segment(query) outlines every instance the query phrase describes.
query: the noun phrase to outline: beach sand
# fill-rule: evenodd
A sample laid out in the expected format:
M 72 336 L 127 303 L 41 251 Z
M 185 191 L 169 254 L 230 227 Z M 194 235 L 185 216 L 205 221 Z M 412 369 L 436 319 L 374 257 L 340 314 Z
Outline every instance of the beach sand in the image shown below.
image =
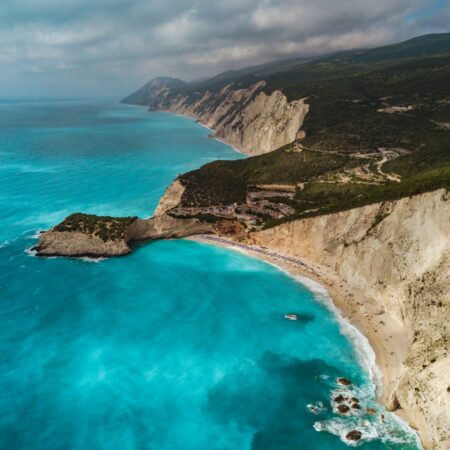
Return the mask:
M 367 340 L 375 355 L 376 367 L 367 367 L 372 373 L 372 378 L 375 383 L 378 401 L 387 407 L 390 403 L 389 395 L 401 374 L 403 361 L 406 355 L 407 341 L 403 326 L 393 316 L 377 311 L 365 311 L 363 307 L 364 294 L 351 289 L 346 282 L 340 279 L 327 268 L 317 264 L 313 264 L 305 260 L 281 254 L 268 249 L 254 246 L 227 238 L 208 235 L 198 235 L 188 239 L 240 251 L 279 267 L 301 282 L 306 282 L 300 278 L 305 277 L 318 283 L 326 288 L 329 297 L 337 309 L 337 313 L 345 320 L 358 329 Z M 402 419 L 406 420 L 401 409 L 395 411 Z

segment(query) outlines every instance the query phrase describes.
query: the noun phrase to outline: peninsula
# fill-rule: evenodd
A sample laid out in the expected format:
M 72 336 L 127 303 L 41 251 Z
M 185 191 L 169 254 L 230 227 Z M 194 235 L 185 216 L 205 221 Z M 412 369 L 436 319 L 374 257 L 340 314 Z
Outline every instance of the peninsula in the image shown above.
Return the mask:
M 39 256 L 116 256 L 128 254 L 136 243 L 155 239 L 193 236 L 219 245 L 236 246 L 288 269 L 291 273 L 307 275 L 325 285 L 343 314 L 367 336 L 376 353 L 378 365 L 383 375 L 379 401 L 417 428 L 426 450 L 450 448 L 450 225 L 450 34 L 425 35 L 399 44 L 367 50 L 349 51 L 318 58 L 286 60 L 222 74 L 200 82 L 188 83 L 172 78 L 154 79 L 123 102 L 190 116 L 215 130 L 214 136 L 231 144 L 251 157 L 235 161 L 216 161 L 180 176 L 168 187 L 151 219 L 102 217 L 76 213 L 42 235 L 36 249 Z

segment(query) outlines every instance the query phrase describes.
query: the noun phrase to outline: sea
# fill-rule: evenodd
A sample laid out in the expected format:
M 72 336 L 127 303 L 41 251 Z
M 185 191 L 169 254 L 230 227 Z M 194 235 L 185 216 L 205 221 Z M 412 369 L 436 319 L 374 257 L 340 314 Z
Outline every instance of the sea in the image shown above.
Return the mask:
M 165 189 L 177 175 L 217 159 L 236 159 L 245 157 L 226 145 L 207 136 L 212 132 L 187 118 L 104 100 L 0 102 L 0 448 L 7 450 L 103 450 L 253 450 L 344 449 L 354 445 L 364 449 L 420 449 L 416 434 L 394 415 L 385 411 L 375 400 L 374 355 L 363 336 L 340 317 L 323 288 L 304 279 L 295 279 L 272 265 L 235 251 L 188 240 L 168 240 L 142 244 L 129 256 L 107 259 L 38 258 L 33 251 L 40 231 L 48 229 L 75 211 L 102 215 L 150 217 Z M 360 409 L 351 407 L 345 415 L 337 413 L 334 397 L 357 398 Z M 361 431 L 361 441 L 355 442 L 346 437 L 351 430 Z M 336 382 L 340 376 L 353 382 L 347 387 Z M 285 320 L 287 313 L 299 314 L 299 321 Z

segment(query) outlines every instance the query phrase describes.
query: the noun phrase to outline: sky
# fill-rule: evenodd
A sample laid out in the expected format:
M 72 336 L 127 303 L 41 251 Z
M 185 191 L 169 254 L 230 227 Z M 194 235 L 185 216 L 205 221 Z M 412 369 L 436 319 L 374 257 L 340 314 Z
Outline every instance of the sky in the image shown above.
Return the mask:
M 307 56 L 345 49 L 371 47 L 403 40 L 426 33 L 450 31 L 450 0 L 0 0 L 0 98 L 24 98 L 123 97 L 154 77 L 164 75 L 178 77 L 188 81 L 232 69 L 292 56 Z

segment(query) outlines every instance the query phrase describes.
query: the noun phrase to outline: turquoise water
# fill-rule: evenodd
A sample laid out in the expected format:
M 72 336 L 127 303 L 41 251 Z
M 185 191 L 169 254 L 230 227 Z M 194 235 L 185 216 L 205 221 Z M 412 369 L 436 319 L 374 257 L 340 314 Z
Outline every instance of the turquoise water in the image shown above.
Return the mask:
M 141 246 L 131 256 L 101 261 L 34 257 L 28 250 L 36 243 L 36 231 L 52 226 L 73 211 L 113 215 L 150 216 L 165 188 L 176 175 L 214 159 L 242 157 L 227 146 L 207 138 L 208 130 L 185 118 L 122 105 L 93 102 L 57 102 L 0 104 L 0 393 L 0 449 L 159 449 L 234 450 L 333 449 L 348 448 L 340 437 L 356 427 L 364 431 L 363 449 L 415 449 L 414 436 L 387 413 L 384 425 L 379 417 L 366 417 L 355 410 L 353 417 L 341 418 L 331 409 L 330 399 L 339 389 L 335 377 L 344 376 L 353 380 L 352 395 L 358 395 L 363 406 L 376 405 L 368 373 L 348 337 L 353 336 L 325 306 L 326 297 L 297 282 L 270 265 L 233 251 L 188 241 L 163 241 Z M 293 323 L 282 318 L 286 312 L 301 313 L 302 320 Z

